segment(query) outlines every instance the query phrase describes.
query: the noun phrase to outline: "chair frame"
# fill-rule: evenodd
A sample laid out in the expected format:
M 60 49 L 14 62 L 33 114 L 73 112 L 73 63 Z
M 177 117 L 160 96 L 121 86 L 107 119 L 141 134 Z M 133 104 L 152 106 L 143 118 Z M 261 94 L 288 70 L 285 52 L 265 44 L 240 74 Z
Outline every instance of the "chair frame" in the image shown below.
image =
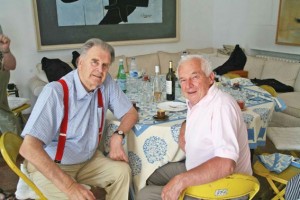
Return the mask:
M 292 166 L 290 166 L 282 172 L 278 174 L 274 172 L 269 171 L 268 169 L 264 167 L 262 163 L 260 161 L 256 161 L 254 165 L 253 164 L 253 169 L 254 173 L 265 178 L 269 184 L 272 190 L 274 191 L 275 195 L 272 199 L 272 200 L 276 200 L 279 199 L 284 200 L 284 198 L 286 187 L 287 182 L 293 177 L 300 173 L 300 169 Z
M 189 187 L 184 190 L 179 199 L 179 200 L 183 200 L 184 196 L 188 196 L 196 198 L 205 199 L 231 199 L 245 196 L 249 194 L 249 199 L 252 199 L 256 195 L 260 188 L 260 184 L 258 180 L 253 176 L 242 174 L 233 174 L 223 178 L 206 184 L 194 186 Z
M 1 153 L 3 157 L 7 164 L 12 170 L 15 173 L 21 178 L 22 178 L 25 183 L 30 186 L 31 189 L 38 195 L 41 200 L 45 200 L 47 199 L 43 194 L 37 187 L 20 169 L 17 165 L 17 160 L 19 153 L 19 149 L 22 143 L 22 138 L 18 135 L 11 132 L 4 132 L 0 138 L 0 147 Z

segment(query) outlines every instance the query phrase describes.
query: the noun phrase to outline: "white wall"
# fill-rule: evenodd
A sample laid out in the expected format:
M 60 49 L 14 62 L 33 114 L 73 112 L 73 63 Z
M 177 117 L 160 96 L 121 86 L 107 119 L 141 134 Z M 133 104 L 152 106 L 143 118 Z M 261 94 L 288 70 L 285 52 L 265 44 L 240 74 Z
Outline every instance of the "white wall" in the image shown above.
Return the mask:
M 253 49 L 265 50 L 267 51 L 294 54 L 300 54 L 300 46 L 291 46 L 275 44 L 278 11 L 279 9 L 279 0 L 225 0 L 214 0 L 214 16 L 212 21 L 213 25 L 213 47 L 220 47 L 224 44 L 239 44 L 248 50 Z
M 32 102 L 35 100 L 32 96 L 28 86 L 28 82 L 31 77 L 34 76 L 36 63 L 37 65 L 43 57 L 56 58 L 60 58 L 66 60 L 71 60 L 71 53 L 74 49 L 70 50 L 50 51 L 38 52 L 36 46 L 36 37 L 34 19 L 32 0 L 1 0 L 0 13 L 0 23 L 5 34 L 7 34 L 11 39 L 11 49 L 17 59 L 17 69 L 11 72 L 11 81 L 17 84 L 19 88 L 21 96 L 31 98 Z M 141 45 L 121 46 L 115 46 L 116 55 L 128 55 L 126 56 L 155 52 L 159 50 L 174 52 L 182 50 L 186 48 L 199 48 L 212 46 L 212 31 L 211 18 L 212 2 L 209 0 L 194 1 L 196 0 L 185 0 L 180 2 L 180 25 L 181 29 L 180 34 L 180 41 L 175 43 L 168 43 Z
M 238 44 L 247 49 L 258 49 L 296 54 L 300 54 L 300 47 L 294 46 L 275 45 L 275 40 L 277 19 L 279 0 L 211 0 L 180 0 L 180 41 L 175 43 L 166 43 L 141 45 L 119 46 L 115 46 L 116 55 L 121 55 L 123 54 L 128 56 L 154 52 L 159 50 L 173 52 L 179 51 L 188 48 L 202 48 L 211 46 L 219 48 L 224 44 Z M 36 47 L 36 37 L 34 20 L 32 4 L 32 0 L 1 0 L 0 13 L 0 23 L 4 32 L 10 37 L 12 41 L 11 48 L 17 59 L 17 69 L 11 73 L 11 82 L 15 82 L 19 87 L 21 96 L 30 98 L 31 94 L 28 87 L 28 82 L 35 72 L 35 65 L 44 57 L 60 58 L 66 60 L 71 59 L 71 54 L 72 50 L 51 51 L 37 52 Z

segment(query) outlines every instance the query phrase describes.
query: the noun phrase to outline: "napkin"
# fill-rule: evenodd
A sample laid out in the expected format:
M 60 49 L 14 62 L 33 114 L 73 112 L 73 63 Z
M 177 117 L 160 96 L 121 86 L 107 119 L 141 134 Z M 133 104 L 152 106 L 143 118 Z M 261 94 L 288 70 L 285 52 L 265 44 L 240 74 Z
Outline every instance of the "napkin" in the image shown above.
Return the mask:
M 275 108 L 275 109 L 276 112 L 280 112 L 286 109 L 287 107 L 284 101 L 282 101 L 284 100 L 278 97 L 277 97 L 275 98 L 274 99 L 276 103 Z
M 282 154 L 278 153 L 273 153 L 275 154 L 259 155 L 258 156 L 259 159 L 265 167 L 270 171 L 277 172 L 275 173 L 280 173 L 286 169 L 291 163 L 293 159 L 293 156 L 289 155 Z

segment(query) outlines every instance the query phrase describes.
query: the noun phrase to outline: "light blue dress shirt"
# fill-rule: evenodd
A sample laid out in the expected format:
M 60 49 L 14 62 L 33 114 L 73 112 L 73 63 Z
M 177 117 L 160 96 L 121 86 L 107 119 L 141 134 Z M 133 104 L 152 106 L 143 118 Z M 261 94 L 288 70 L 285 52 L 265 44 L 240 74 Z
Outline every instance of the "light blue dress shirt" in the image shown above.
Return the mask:
M 69 103 L 67 137 L 63 156 L 60 164 L 76 164 L 84 162 L 90 159 L 94 154 L 98 145 L 98 136 L 102 115 L 102 108 L 98 108 L 98 101 L 97 88 L 92 92 L 87 92 L 82 85 L 78 75 L 78 71 L 74 70 L 63 77 L 68 86 L 69 92 Z M 56 82 L 51 82 L 45 86 L 38 99 L 35 105 L 28 121 L 22 133 L 23 138 L 28 134 L 37 138 L 42 141 L 43 141 L 45 150 L 54 161 L 57 148 L 58 138 L 60 131 L 60 127 L 64 114 L 63 93 L 63 89 L 60 83 Z M 105 119 L 107 109 L 111 110 L 118 119 L 128 112 L 132 105 L 130 101 L 109 74 L 108 74 L 103 84 L 99 87 L 102 93 L 104 106 L 104 121 Z

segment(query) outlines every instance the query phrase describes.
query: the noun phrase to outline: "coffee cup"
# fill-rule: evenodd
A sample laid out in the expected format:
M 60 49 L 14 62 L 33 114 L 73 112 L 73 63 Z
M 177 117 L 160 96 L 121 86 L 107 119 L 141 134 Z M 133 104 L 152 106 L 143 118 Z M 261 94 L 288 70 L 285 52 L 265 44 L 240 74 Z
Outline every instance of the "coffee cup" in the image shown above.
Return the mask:
M 160 110 L 157 111 L 157 118 L 163 119 L 164 117 L 165 119 L 165 110 L 160 109 Z

